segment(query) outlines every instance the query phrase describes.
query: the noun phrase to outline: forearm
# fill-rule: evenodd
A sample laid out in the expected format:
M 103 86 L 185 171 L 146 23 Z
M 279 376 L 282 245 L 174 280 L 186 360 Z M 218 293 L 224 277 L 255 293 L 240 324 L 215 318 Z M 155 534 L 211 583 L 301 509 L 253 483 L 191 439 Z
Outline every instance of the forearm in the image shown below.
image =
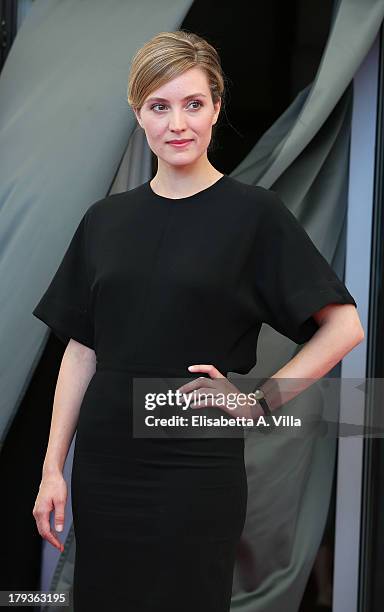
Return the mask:
M 364 337 L 358 327 L 353 323 L 338 321 L 333 320 L 325 321 L 314 335 L 292 359 L 262 384 L 260 387 L 264 392 L 272 412 L 299 394 L 328 372 L 349 352 L 362 341 Z
M 83 345 L 71 339 L 64 353 L 60 368 L 55 391 L 49 439 L 43 467 L 43 475 L 58 472 L 62 472 L 67 454 L 76 428 L 81 404 L 84 394 L 95 371 L 95 364 L 96 360 L 94 352 Z

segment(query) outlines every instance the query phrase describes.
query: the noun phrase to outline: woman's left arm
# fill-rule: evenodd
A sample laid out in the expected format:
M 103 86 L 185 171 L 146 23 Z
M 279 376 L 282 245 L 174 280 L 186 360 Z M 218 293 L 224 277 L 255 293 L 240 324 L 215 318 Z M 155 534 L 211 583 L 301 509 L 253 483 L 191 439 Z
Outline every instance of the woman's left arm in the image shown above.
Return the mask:
M 260 387 L 264 392 L 269 406 L 272 411 L 294 397 L 328 372 L 348 353 L 366 337 L 355 306 L 351 304 L 335 304 L 331 303 L 315 312 L 312 316 L 320 327 L 312 337 L 295 356 Z M 294 384 L 275 384 L 275 379 L 295 379 Z
M 328 372 L 349 352 L 364 339 L 364 332 L 355 306 L 351 304 L 341 304 L 331 303 L 317 311 L 312 316 L 320 327 L 292 359 L 269 378 L 264 381 L 259 387 L 264 393 L 268 404 L 272 412 L 300 393 Z M 199 377 L 181 386 L 178 390 L 183 393 L 188 394 L 193 392 L 217 394 L 239 392 L 236 386 L 230 381 L 212 364 L 195 364 L 189 366 L 189 370 L 196 373 L 203 372 L 208 374 L 210 378 Z M 241 403 L 234 412 L 223 407 L 226 412 L 252 418 L 264 414 L 262 407 L 252 402 Z M 208 400 L 203 406 L 214 405 L 214 401 Z M 192 402 L 191 407 L 197 407 Z

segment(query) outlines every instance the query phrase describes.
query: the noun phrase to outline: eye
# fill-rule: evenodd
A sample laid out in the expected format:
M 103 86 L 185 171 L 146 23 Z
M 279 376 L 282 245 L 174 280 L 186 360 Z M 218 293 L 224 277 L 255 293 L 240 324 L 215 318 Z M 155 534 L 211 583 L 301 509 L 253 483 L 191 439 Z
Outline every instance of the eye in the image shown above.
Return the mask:
M 198 108 L 202 106 L 202 103 L 198 100 L 194 100 L 190 102 L 192 103 L 190 104 L 195 104 L 197 103 L 199 105 Z
M 155 103 L 157 104 L 153 104 L 150 108 L 151 108 L 151 110 L 155 108 L 156 107 L 160 106 L 164 106 L 166 105 L 159 103 Z
M 196 104 L 199 106 L 193 108 L 196 110 L 202 106 L 204 105 L 198 100 L 193 100 L 188 104 Z M 154 111 L 155 107 L 166 107 L 166 105 L 164 104 L 158 103 L 151 105 L 150 109 Z M 160 111 L 155 111 L 158 112 L 162 112 Z

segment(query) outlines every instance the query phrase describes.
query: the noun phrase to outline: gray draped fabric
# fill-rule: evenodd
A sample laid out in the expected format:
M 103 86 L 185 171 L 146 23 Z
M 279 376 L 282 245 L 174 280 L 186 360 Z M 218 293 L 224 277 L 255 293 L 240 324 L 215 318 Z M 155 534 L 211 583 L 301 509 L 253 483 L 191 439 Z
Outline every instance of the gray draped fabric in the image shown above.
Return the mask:
M 321 541 L 327 517 L 335 462 L 336 436 L 318 437 L 308 435 L 296 438 L 289 436 L 251 436 L 247 439 L 246 454 L 249 494 L 249 502 L 246 523 L 242 538 L 233 588 L 233 609 L 243 612 L 297 612 Z M 352 94 L 350 86 L 303 154 L 273 186 L 289 206 L 294 202 L 305 215 L 306 229 L 342 278 L 344 269 L 334 264 L 333 253 L 343 251 L 344 221 L 347 201 L 348 155 Z M 292 357 L 297 350 L 297 346 L 268 326 L 263 326 L 259 341 L 258 363 L 249 376 L 257 378 L 271 375 Z M 289 413 L 302 418 L 304 423 L 307 413 L 321 418 L 325 409 L 324 398 L 315 386 L 290 402 Z M 311 228 L 317 229 L 323 217 L 322 210 L 327 221 L 317 234 Z M 303 189 L 302 199 L 294 194 L 296 182 L 298 191 Z M 303 171 L 301 184 L 294 175 Z M 324 178 L 333 176 L 332 185 Z M 334 235 L 328 230 L 332 227 Z
M 59 262 L 76 225 L 89 203 L 110 192 L 122 191 L 141 183 L 148 178 L 150 153 L 124 97 L 130 60 L 136 48 L 158 31 L 177 29 L 192 2 L 179 0 L 147 0 L 145 4 L 130 0 L 81 0 L 37 0 L 19 31 L 0 78 L 0 149 L 7 152 L 0 165 L 1 269 L 3 300 L 0 361 L 1 382 L 0 426 L 3 440 L 41 354 L 49 331 L 30 313 Z M 372 44 L 384 14 L 384 0 L 341 0 L 335 10 L 333 27 L 314 83 L 305 88 L 232 174 L 237 179 L 275 189 L 306 229 L 319 249 L 342 276 L 342 264 L 350 115 L 352 96 L 351 79 Z M 321 539 L 327 515 L 336 444 L 334 439 L 289 438 L 252 436 L 247 439 L 246 452 L 249 491 L 248 514 L 235 571 L 232 609 L 244 612 L 296 612 Z M 269 376 L 291 358 L 298 347 L 267 326 L 263 326 L 258 352 L 259 362 L 250 376 Z M 71 528 L 49 589 L 67 589 L 71 583 L 75 543 Z M 305 415 L 310 397 L 311 412 L 322 414 L 322 398 L 316 388 L 295 399 L 295 409 Z
M 0 368 L 1 380 L 0 409 L 0 439 L 2 444 L 40 357 L 49 331 L 46 326 L 31 315 L 32 310 L 54 273 L 78 222 L 90 203 L 107 194 L 137 121 L 126 100 L 127 81 L 130 61 L 136 49 L 160 30 L 176 29 L 189 9 L 193 0 L 152 0 L 145 4 L 132 0 L 36 0 L 21 25 L 0 76 L 0 216 L 0 268 L 2 300 Z M 142 171 L 137 166 L 128 175 L 141 183 L 147 178 L 148 167 Z
M 148 179 L 150 156 L 136 127 L 136 120 L 126 100 L 126 93 L 129 64 L 136 49 L 159 31 L 177 29 L 190 7 L 193 0 L 149 0 L 145 5 L 134 0 L 35 0 L 20 27 L 0 76 L 0 249 L 0 266 L 2 315 L 0 319 L 1 346 L 0 355 L 0 431 L 2 444 L 45 346 L 50 330 L 30 314 L 60 261 L 77 224 L 90 203 L 106 195 L 110 190 L 120 163 L 127 170 L 112 188 L 132 188 Z M 47 586 L 59 553 L 44 541 L 43 586 Z M 67 505 L 64 536 L 70 526 L 71 512 Z M 60 562 L 60 568 L 65 565 L 66 550 Z M 54 584 L 62 572 L 56 571 Z
M 236 179 L 274 189 L 303 225 L 316 245 L 342 278 L 348 177 L 350 124 L 353 93 L 351 81 L 360 64 L 372 45 L 384 16 L 384 2 L 380 0 L 360 3 L 349 0 L 341 0 L 336 8 L 329 38 L 314 82 L 298 95 L 290 107 L 257 143 L 254 148 L 232 174 Z M 246 525 L 243 533 L 234 579 L 232 609 L 241 612 L 297 612 L 321 541 L 327 517 L 336 452 L 335 437 L 294 439 L 284 436 L 260 436 L 250 436 L 247 442 L 246 451 L 249 497 Z M 291 341 L 264 325 L 259 341 L 258 364 L 248 376 L 257 378 L 271 375 L 292 357 L 297 349 Z M 316 385 L 308 396 L 307 391 L 290 402 L 290 413 L 300 416 L 309 411 L 320 416 L 324 410 L 323 399 Z

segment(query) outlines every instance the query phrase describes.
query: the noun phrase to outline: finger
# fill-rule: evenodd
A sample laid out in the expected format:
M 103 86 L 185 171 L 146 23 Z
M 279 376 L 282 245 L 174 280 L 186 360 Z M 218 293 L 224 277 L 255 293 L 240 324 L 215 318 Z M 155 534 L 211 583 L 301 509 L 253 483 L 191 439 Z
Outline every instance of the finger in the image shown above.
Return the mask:
M 187 399 L 187 400 L 191 398 L 195 401 L 195 399 L 201 397 L 203 400 L 207 395 L 209 399 L 210 398 L 217 395 L 218 391 L 213 387 L 202 387 L 197 390 L 196 389 L 187 394 L 184 394 Z
M 212 404 L 212 400 L 210 400 L 205 401 L 204 399 L 202 402 L 198 403 L 192 403 L 190 406 L 190 408 L 195 409 L 201 408 L 212 407 L 216 405 L 213 402 Z
M 176 390 L 182 393 L 188 393 L 201 388 L 202 386 L 203 385 L 207 385 L 214 388 L 214 384 L 212 380 L 205 377 L 201 376 L 186 383 L 177 389 Z
M 55 536 L 55 531 L 53 528 L 51 531 L 51 535 L 55 542 L 57 543 L 57 547 L 60 552 L 63 552 L 64 550 L 64 546 L 62 542 L 61 542 L 57 536 Z
M 52 528 L 49 533 L 49 540 L 47 537 L 47 540 L 61 552 L 63 552 L 64 548 L 64 546 L 62 543 L 55 534 L 55 530 Z
M 52 533 L 48 516 L 50 516 L 46 514 L 38 520 L 38 530 L 41 536 L 49 542 L 54 546 L 62 551 L 63 547 L 59 539 Z
M 189 394 L 192 400 L 188 407 L 202 407 L 211 406 L 215 405 L 215 398 L 216 392 L 209 388 L 202 388 L 199 393 Z
M 193 372 L 203 372 L 208 373 L 211 378 L 225 378 L 225 377 L 214 365 L 210 364 L 193 364 L 195 365 L 188 366 L 188 369 Z
M 62 501 L 56 501 L 55 504 L 55 527 L 56 531 L 60 532 L 63 531 L 64 527 L 65 504 L 63 501 Z

